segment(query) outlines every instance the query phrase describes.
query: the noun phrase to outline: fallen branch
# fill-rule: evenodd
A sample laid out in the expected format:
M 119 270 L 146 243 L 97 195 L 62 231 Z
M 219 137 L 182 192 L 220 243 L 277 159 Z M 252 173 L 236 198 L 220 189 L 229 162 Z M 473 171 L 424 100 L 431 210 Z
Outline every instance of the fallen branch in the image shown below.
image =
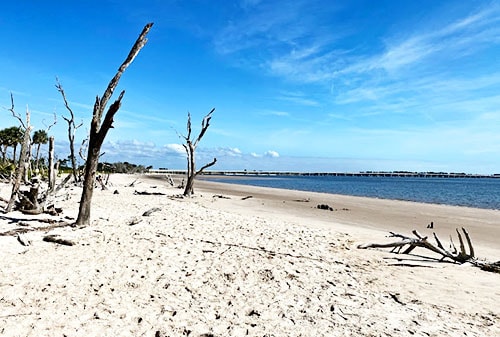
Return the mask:
M 0 236 L 16 236 L 19 234 L 23 234 L 28 232 L 39 231 L 47 231 L 56 228 L 65 227 L 69 226 L 73 227 L 73 224 L 67 222 L 63 220 L 40 219 L 27 220 L 29 221 L 33 221 L 52 224 L 50 226 L 36 227 L 25 227 L 13 229 L 5 232 L 0 232 Z
M 71 246 L 75 245 L 75 242 L 72 241 L 67 239 L 60 238 L 60 236 L 56 235 L 47 235 L 43 237 L 43 241 L 55 243 L 63 245 Z
M 226 199 L 230 199 L 230 197 L 225 196 L 221 194 L 219 195 L 213 195 L 213 198 Z
M 424 237 L 415 230 L 412 231 L 415 237 L 411 237 L 396 233 L 390 232 L 389 237 L 393 237 L 401 239 L 400 241 L 385 243 L 371 243 L 358 245 L 357 249 L 378 248 L 394 248 L 390 251 L 396 253 L 407 254 L 411 253 L 415 248 L 420 247 L 431 251 L 441 256 L 440 262 L 446 259 L 449 259 L 456 263 L 462 264 L 467 262 L 483 270 L 500 273 L 500 261 L 494 263 L 479 261 L 476 259 L 474 250 L 470 236 L 466 229 L 462 227 L 463 236 L 465 237 L 465 242 L 464 240 L 461 233 L 458 229 L 456 231 L 458 236 L 460 248 L 459 251 L 451 239 L 450 249 L 445 249 L 440 240 L 435 233 L 432 234 L 437 244 L 434 244 L 428 241 L 428 237 Z M 467 243 L 468 253 L 466 247 L 465 243 Z M 404 247 L 405 249 L 401 252 Z
M 165 193 L 157 192 L 138 191 L 134 191 L 134 195 L 166 195 Z
M 157 207 L 153 207 L 155 208 L 151 208 L 150 210 L 146 211 L 141 215 L 143 216 L 149 216 L 153 213 L 159 211 L 161 211 L 161 209 Z

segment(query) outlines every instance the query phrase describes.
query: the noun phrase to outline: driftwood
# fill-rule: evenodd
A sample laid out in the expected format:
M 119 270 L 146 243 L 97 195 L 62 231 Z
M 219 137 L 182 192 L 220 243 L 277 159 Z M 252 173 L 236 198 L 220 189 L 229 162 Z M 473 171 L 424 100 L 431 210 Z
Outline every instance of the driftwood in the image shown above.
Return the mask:
M 141 215 L 143 216 L 149 216 L 153 213 L 156 212 L 161 211 L 161 209 L 157 207 L 153 207 L 155 208 L 151 208 L 150 210 L 146 211 Z
M 55 228 L 68 227 L 73 227 L 73 224 L 67 222 L 63 220 L 43 219 L 35 219 L 23 220 L 28 221 L 44 223 L 48 223 L 50 226 L 33 227 L 29 227 L 29 224 L 19 221 L 21 220 L 5 217 L 1 217 L 0 219 L 9 220 L 13 222 L 17 222 L 19 226 L 23 226 L 24 227 L 14 229 L 4 232 L 0 232 L 0 236 L 15 236 L 29 232 L 33 232 L 36 231 L 41 232 L 45 232 L 51 230 Z
M 325 210 L 334 211 L 334 208 L 333 208 L 327 204 L 318 204 L 317 207 L 318 209 Z
M 128 185 L 126 186 L 129 187 L 134 187 L 136 182 L 138 181 L 138 178 L 136 179 L 131 183 Z
M 230 199 L 230 197 L 225 196 L 221 194 L 217 195 L 213 195 L 213 198 L 226 199 Z
M 29 246 L 31 243 L 31 241 L 26 238 L 23 234 L 18 233 L 17 238 L 18 241 L 21 245 L 25 246 Z
M 459 242 L 459 248 L 458 250 L 450 236 L 450 248 L 446 250 L 437 235 L 433 233 L 436 244 L 429 242 L 427 236 L 423 236 L 415 230 L 411 231 L 415 237 L 411 237 L 396 233 L 390 232 L 389 237 L 399 238 L 400 241 L 385 243 L 371 243 L 358 245 L 357 249 L 378 248 L 392 248 L 391 252 L 406 254 L 410 254 L 415 248 L 420 247 L 431 251 L 441 256 L 440 261 L 448 259 L 455 263 L 469 263 L 484 270 L 493 272 L 500 273 L 500 261 L 492 263 L 477 260 L 470 236 L 466 229 L 462 227 L 463 237 L 460 231 L 456 229 Z M 405 249 L 401 252 L 404 247 Z
M 40 186 L 38 182 L 37 182 L 26 191 L 20 191 L 18 196 L 20 201 L 16 205 L 17 209 L 24 213 L 34 215 L 43 213 L 43 208 L 40 204 L 38 198 L 39 200 L 39 188 Z
M 165 193 L 159 192 L 155 192 L 139 191 L 134 191 L 134 195 L 166 195 Z
M 71 246 L 75 245 L 75 242 L 70 240 L 61 238 L 59 235 L 47 235 L 43 237 L 43 241 L 55 243 L 63 245 Z

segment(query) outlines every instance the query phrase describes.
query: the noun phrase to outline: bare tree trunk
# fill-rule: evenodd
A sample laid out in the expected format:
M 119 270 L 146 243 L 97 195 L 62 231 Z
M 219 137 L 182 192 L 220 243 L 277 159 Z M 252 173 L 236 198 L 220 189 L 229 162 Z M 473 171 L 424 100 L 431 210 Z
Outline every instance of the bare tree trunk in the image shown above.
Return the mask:
M 195 174 L 193 174 L 193 170 L 195 169 L 195 150 L 191 140 L 187 140 L 185 146 L 187 154 L 188 159 L 187 174 L 187 179 L 183 195 L 186 196 L 191 196 L 194 192 L 194 186 Z
M 75 125 L 74 114 L 66 98 L 64 90 L 58 79 L 56 77 L 56 86 L 57 90 L 61 93 L 66 108 L 70 114 L 70 118 L 64 117 L 63 118 L 68 124 L 68 137 L 70 145 L 70 156 L 73 178 L 75 182 L 79 181 L 77 170 L 77 166 L 74 145 L 75 133 L 77 129 L 83 125 L 83 122 L 78 125 Z
M 16 161 L 17 149 L 17 144 L 14 144 L 13 149 L 13 163 L 17 162 Z
M 26 123 L 24 123 L 20 115 L 15 112 L 14 107 L 14 98 L 11 92 L 11 107 L 9 110 L 12 114 L 20 122 L 22 130 L 24 130 L 24 134 L 19 161 L 16 170 L 10 199 L 8 204 L 5 210 L 6 213 L 12 211 L 15 202 L 19 193 L 19 191 L 24 174 L 25 166 L 26 159 L 28 155 L 27 153 L 30 146 L 30 142 L 31 138 L 30 135 L 32 128 L 30 124 L 30 113 L 27 107 L 26 112 Z
M 202 128 L 197 138 L 194 142 L 191 139 L 191 117 L 188 112 L 187 131 L 187 136 L 183 136 L 186 142 L 183 146 L 185 149 L 187 156 L 187 180 L 183 195 L 186 197 L 190 197 L 194 192 L 194 181 L 197 175 L 207 168 L 216 164 L 216 158 L 211 162 L 202 167 L 200 170 L 196 171 L 195 158 L 195 150 L 199 142 L 202 138 L 206 132 L 210 124 L 211 116 L 215 109 L 214 107 L 205 117 L 202 122 Z
M 74 135 L 73 133 L 70 137 L 69 135 L 70 145 L 70 156 L 72 168 L 72 172 L 75 183 L 79 181 L 77 170 L 77 166 L 74 148 Z M 70 132 L 69 129 L 68 132 Z
M 100 150 L 107 133 L 112 126 L 114 116 L 120 108 L 122 98 L 125 92 L 121 92 L 118 98 L 109 108 L 101 125 L 101 119 L 107 104 L 119 82 L 121 76 L 147 42 L 146 36 L 154 23 L 149 23 L 144 28 L 136 41 L 129 54 L 118 70 L 113 78 L 108 85 L 101 99 L 97 96 L 94 106 L 88 145 L 88 153 L 85 165 L 85 173 L 83 187 L 78 216 L 76 223 L 77 226 L 88 226 L 90 222 L 91 204 Z
M 41 144 L 37 144 L 36 156 L 35 161 L 35 165 L 38 170 L 39 167 L 39 155 Z
M 55 187 L 55 177 L 56 179 L 54 164 L 54 137 L 52 136 L 50 137 L 49 138 L 49 159 L 48 168 L 49 170 L 48 175 L 49 187 L 49 191 L 53 192 Z

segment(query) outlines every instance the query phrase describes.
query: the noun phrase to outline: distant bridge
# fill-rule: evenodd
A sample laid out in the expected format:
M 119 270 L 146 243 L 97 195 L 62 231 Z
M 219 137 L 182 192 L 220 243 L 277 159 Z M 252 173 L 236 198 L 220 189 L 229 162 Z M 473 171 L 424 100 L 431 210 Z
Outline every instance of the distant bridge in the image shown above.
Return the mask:
M 247 171 L 235 170 L 236 171 L 227 170 L 223 171 L 210 170 L 202 172 L 202 175 L 209 176 L 246 176 L 250 177 L 257 176 L 340 176 L 353 177 L 357 176 L 364 177 L 410 177 L 433 178 L 500 178 L 500 174 L 485 175 L 481 174 L 452 173 L 440 172 L 418 172 L 396 171 L 391 172 L 377 171 L 353 172 L 296 172 L 274 171 Z M 149 169 L 148 173 L 153 175 L 162 174 L 185 175 L 187 170 L 152 169 Z

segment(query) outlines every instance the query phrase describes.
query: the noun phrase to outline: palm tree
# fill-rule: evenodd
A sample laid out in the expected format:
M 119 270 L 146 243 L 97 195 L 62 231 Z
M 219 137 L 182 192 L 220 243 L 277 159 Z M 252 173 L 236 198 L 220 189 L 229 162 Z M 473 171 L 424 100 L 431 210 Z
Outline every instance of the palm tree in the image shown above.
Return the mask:
M 36 156 L 35 158 L 36 166 L 38 169 L 39 158 L 39 154 L 40 148 L 42 144 L 47 144 L 48 140 L 48 136 L 46 131 L 44 130 L 36 130 L 33 136 L 32 144 L 37 144 Z
M 8 138 L 7 129 L 3 129 L 1 130 L 0 131 L 0 151 L 2 155 L 2 162 L 5 162 L 6 160 L 6 155 L 8 144 Z
M 11 127 L 1 130 L 2 134 L 1 143 L 4 148 L 2 154 L 5 158 L 8 147 L 13 147 L 13 162 L 15 162 L 16 158 L 17 145 L 21 143 L 23 139 L 24 134 L 20 127 Z

